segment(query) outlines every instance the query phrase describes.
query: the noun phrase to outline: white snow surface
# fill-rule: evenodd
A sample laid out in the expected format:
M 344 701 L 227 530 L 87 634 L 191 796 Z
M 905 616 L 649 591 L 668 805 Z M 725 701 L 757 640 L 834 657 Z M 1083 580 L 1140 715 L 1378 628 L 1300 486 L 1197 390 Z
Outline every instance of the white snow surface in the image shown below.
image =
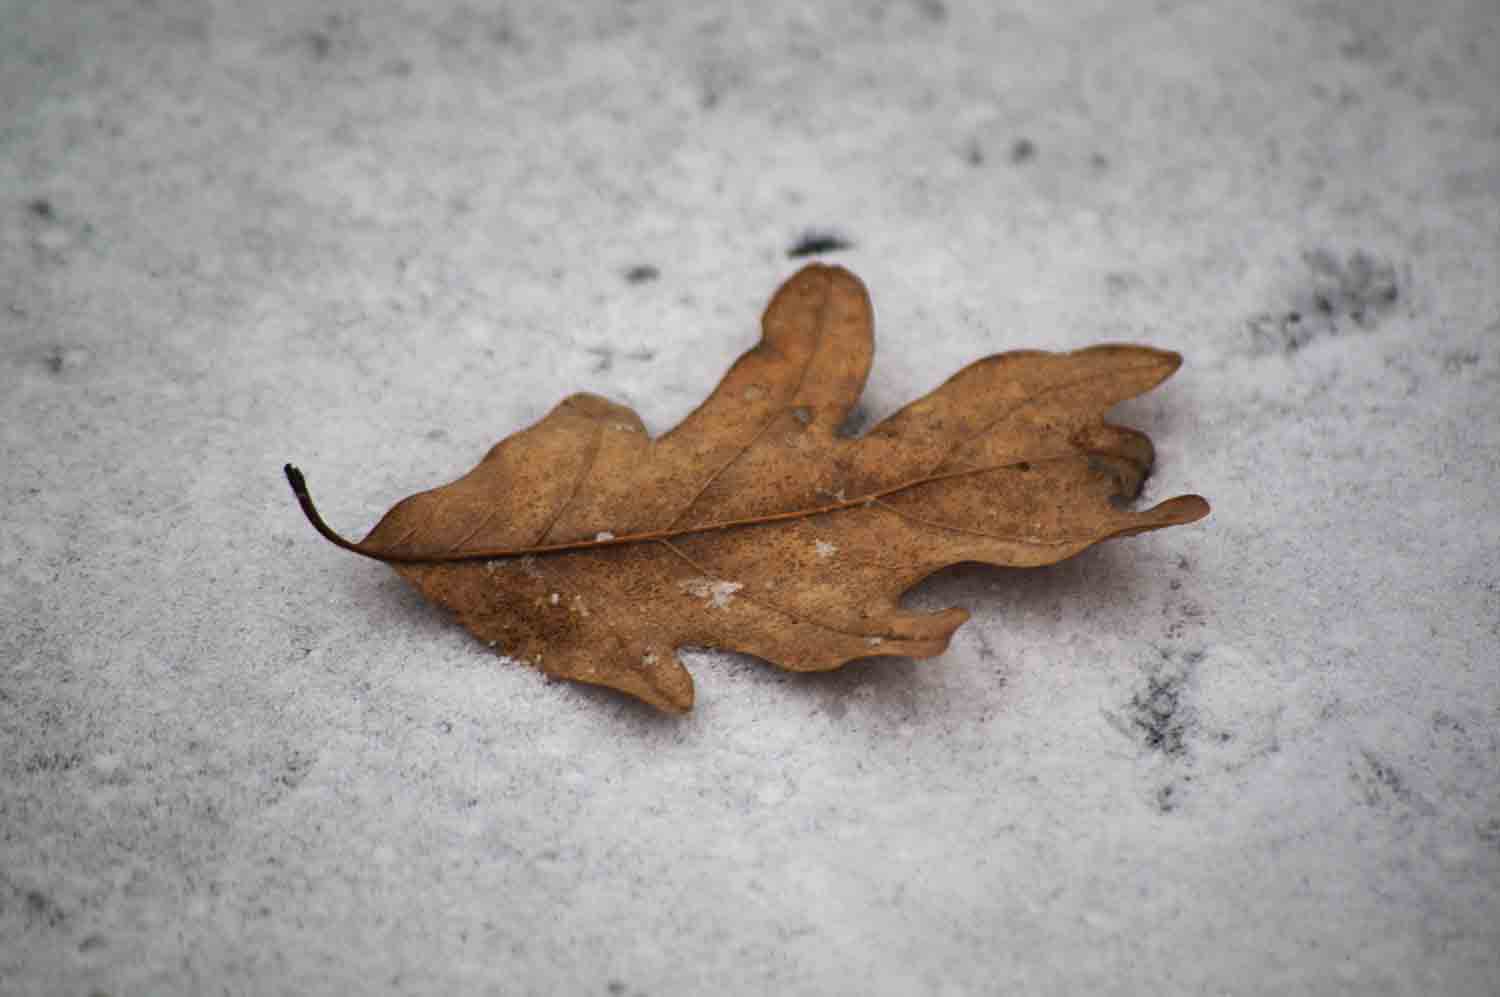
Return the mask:
M 1495 994 L 1500 988 L 1500 10 L 1491 0 L 913 2 L 740 4 L 472 2 L 0 2 L 0 994 L 992 994 L 996 993 Z M 334 526 L 359 536 L 397 499 L 462 475 L 494 443 L 580 390 L 631 404 L 654 434 L 684 418 L 758 334 L 756 318 L 808 230 L 841 236 L 877 307 L 877 359 L 857 422 L 865 428 L 985 353 L 1138 340 L 1184 353 L 1174 379 L 1113 417 L 1152 433 L 1159 461 L 1142 502 L 1198 491 L 1215 507 L 1205 522 L 1104 545 L 1047 570 L 952 569 L 918 587 L 907 605 L 973 613 L 943 657 L 875 660 L 803 677 L 739 655 L 689 650 L 698 706 L 676 718 L 498 657 L 382 567 L 324 544 L 300 516 L 280 471 L 294 460 Z

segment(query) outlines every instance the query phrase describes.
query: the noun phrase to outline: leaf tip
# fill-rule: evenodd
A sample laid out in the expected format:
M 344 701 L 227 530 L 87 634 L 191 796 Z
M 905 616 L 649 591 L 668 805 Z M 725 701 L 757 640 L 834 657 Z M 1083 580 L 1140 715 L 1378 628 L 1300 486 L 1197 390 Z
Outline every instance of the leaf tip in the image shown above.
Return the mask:
M 657 668 L 642 687 L 632 687 L 628 685 L 615 685 L 622 690 L 633 695 L 663 712 L 675 715 L 684 715 L 691 711 L 695 702 L 695 688 L 691 676 L 673 656 L 670 667 Z
M 1139 513 L 1133 514 L 1134 520 L 1133 524 L 1109 533 L 1108 538 L 1118 538 L 1132 536 L 1173 526 L 1190 524 L 1208 516 L 1211 510 L 1208 502 L 1200 495 L 1190 494 L 1172 498 Z
M 1211 507 L 1205 498 L 1195 494 L 1189 494 L 1175 497 L 1157 506 L 1152 511 L 1162 525 L 1184 525 L 1203 519 L 1211 513 Z
M 1142 359 L 1147 359 L 1157 384 L 1169 378 L 1179 370 L 1184 361 L 1183 355 L 1175 351 L 1142 344 L 1131 344 L 1126 347 L 1138 362 Z

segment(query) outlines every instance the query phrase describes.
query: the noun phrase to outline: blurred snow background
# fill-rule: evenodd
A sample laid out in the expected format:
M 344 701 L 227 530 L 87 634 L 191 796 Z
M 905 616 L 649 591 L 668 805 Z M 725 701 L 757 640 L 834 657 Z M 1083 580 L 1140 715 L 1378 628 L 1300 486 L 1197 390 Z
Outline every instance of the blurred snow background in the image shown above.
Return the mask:
M 1133 992 L 1494 994 L 1500 982 L 1500 10 L 1492 1 L 849 3 L 258 2 L 2 0 L 0 20 L 0 991 L 6 994 L 397 993 L 587 994 Z M 303 465 L 329 521 L 359 535 L 398 497 L 449 479 L 572 390 L 592 390 L 634 406 L 657 433 L 685 415 L 756 336 L 757 315 L 807 235 L 831 237 L 876 300 L 878 352 L 865 412 L 874 421 L 983 353 L 1132 339 L 1184 352 L 1184 370 L 1115 417 L 1152 433 L 1160 459 L 1144 501 L 1196 490 L 1215 504 L 1207 522 L 1108 545 L 1049 570 L 957 569 L 922 586 L 911 604 L 974 611 L 948 655 L 797 678 L 746 657 L 695 652 L 698 708 L 680 720 L 498 660 L 380 567 L 329 548 L 302 521 L 279 473 L 286 459 Z

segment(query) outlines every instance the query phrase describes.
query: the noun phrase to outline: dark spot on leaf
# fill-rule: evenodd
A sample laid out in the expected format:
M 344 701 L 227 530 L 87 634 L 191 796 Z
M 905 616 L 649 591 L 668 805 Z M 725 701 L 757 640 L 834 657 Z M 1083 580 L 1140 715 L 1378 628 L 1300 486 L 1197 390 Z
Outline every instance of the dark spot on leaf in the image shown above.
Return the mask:
M 836 436 L 850 439 L 860 437 L 871 422 L 871 414 L 867 407 L 858 403 L 848 414 L 843 422 L 835 431 Z
M 1010 155 L 1011 163 L 1020 164 L 1033 160 L 1037 153 L 1037 147 L 1033 141 L 1028 138 L 1022 138 L 1015 141 L 1011 146 Z
M 625 279 L 632 284 L 639 284 L 653 281 L 659 278 L 660 272 L 656 266 L 648 264 L 638 264 L 627 268 L 624 272 Z
M 1015 468 L 1016 470 L 1022 472 L 1029 472 L 1031 469 L 1031 463 L 1024 461 L 1016 463 Z
M 810 229 L 803 232 L 797 243 L 787 250 L 787 257 L 798 258 L 852 249 L 854 244 L 835 232 L 822 230 Z

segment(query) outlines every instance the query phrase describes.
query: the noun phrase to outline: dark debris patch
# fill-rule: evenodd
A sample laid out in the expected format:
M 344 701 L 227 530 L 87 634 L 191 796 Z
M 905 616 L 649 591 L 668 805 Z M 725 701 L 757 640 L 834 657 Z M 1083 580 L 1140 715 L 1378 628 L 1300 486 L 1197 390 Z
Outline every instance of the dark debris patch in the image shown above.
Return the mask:
M 1351 762 L 1350 777 L 1364 803 L 1374 808 L 1392 810 L 1398 805 L 1408 811 L 1429 816 L 1435 812 L 1431 804 L 1410 786 L 1403 774 L 1388 760 L 1367 749 L 1361 749 L 1358 758 Z
M 30 889 L 24 892 L 23 901 L 27 921 L 51 928 L 59 927 L 66 919 L 67 915 L 52 897 L 37 889 Z
M 1361 328 L 1371 328 L 1399 301 L 1400 293 L 1395 266 L 1361 250 L 1355 251 L 1342 261 L 1324 249 L 1307 254 L 1306 262 L 1316 276 L 1317 286 L 1313 295 L 1314 308 L 1323 315 L 1348 318 Z
M 603 373 L 612 370 L 619 359 L 640 363 L 647 363 L 656 358 L 656 351 L 649 348 L 639 348 L 622 353 L 609 345 L 586 347 L 583 352 L 593 358 L 591 373 Z
M 1011 145 L 1010 156 L 1011 163 L 1022 164 L 1033 160 L 1037 154 L 1037 146 L 1031 139 L 1022 137 Z
M 628 283 L 635 284 L 641 284 L 657 280 L 660 276 L 659 268 L 650 264 L 639 264 L 628 267 L 622 274 Z
M 1181 782 L 1174 780 L 1161 785 L 1153 795 L 1152 801 L 1156 811 L 1161 814 L 1170 814 L 1177 810 L 1181 803 L 1184 792 L 1183 784 L 1191 781 L 1191 776 L 1183 777 Z
M 804 232 L 796 243 L 787 250 L 787 256 L 794 259 L 846 250 L 854 248 L 854 244 L 840 234 L 827 230 L 809 229 Z
M 51 220 L 55 215 L 55 211 L 53 206 L 49 200 L 45 198 L 37 198 L 32 200 L 28 203 L 27 208 L 32 215 L 43 220 Z
M 1173 648 L 1161 648 L 1157 659 L 1146 664 L 1141 673 L 1141 680 L 1131 697 L 1117 712 L 1106 710 L 1103 715 L 1111 726 L 1157 760 L 1151 767 L 1156 776 L 1146 801 L 1153 811 L 1162 815 L 1174 813 L 1186 803 L 1195 775 L 1194 747 L 1205 735 L 1194 700 L 1197 668 L 1205 656 L 1202 650 L 1183 651 Z
M 1363 250 L 1357 250 L 1342 258 L 1328 250 L 1318 249 L 1304 255 L 1307 272 L 1305 285 L 1293 296 L 1292 307 L 1280 312 L 1265 312 L 1252 317 L 1249 323 L 1255 351 L 1294 353 L 1323 336 L 1338 336 L 1350 330 L 1372 330 L 1391 312 L 1403 295 L 1395 265 Z
M 942 23 L 948 20 L 949 12 L 943 0 L 918 0 L 917 7 L 924 18 L 933 23 Z
M 40 357 L 41 364 L 49 374 L 60 377 L 84 367 L 89 362 L 89 353 L 86 349 L 59 344 L 47 348 Z
M 77 753 L 47 752 L 39 752 L 31 756 L 24 765 L 24 770 L 28 773 L 55 772 L 64 772 L 77 768 L 81 762 L 81 756 Z
M 1127 708 L 1127 715 L 1137 737 L 1147 748 L 1175 758 L 1185 753 L 1188 722 L 1183 709 L 1183 680 L 1181 676 L 1152 675 L 1148 678 L 1146 688 L 1134 695 Z
M 1106 717 L 1115 728 L 1142 747 L 1170 759 L 1182 759 L 1189 755 L 1192 740 L 1200 735 L 1197 712 L 1191 702 L 1195 669 L 1204 656 L 1200 650 L 1181 653 L 1174 650 L 1162 650 L 1159 659 L 1145 666 L 1142 684 L 1118 713 L 1106 713 Z
M 324 60 L 329 56 L 333 46 L 333 39 L 327 34 L 320 31 L 309 32 L 305 38 L 315 60 Z
M 1477 351 L 1469 350 L 1454 350 L 1444 355 L 1442 367 L 1445 374 L 1454 375 L 1460 373 L 1469 367 L 1475 366 L 1480 358 Z
M 591 368 L 591 373 L 602 373 L 610 370 L 614 367 L 615 351 L 607 346 L 587 347 L 584 352 L 595 359 Z

